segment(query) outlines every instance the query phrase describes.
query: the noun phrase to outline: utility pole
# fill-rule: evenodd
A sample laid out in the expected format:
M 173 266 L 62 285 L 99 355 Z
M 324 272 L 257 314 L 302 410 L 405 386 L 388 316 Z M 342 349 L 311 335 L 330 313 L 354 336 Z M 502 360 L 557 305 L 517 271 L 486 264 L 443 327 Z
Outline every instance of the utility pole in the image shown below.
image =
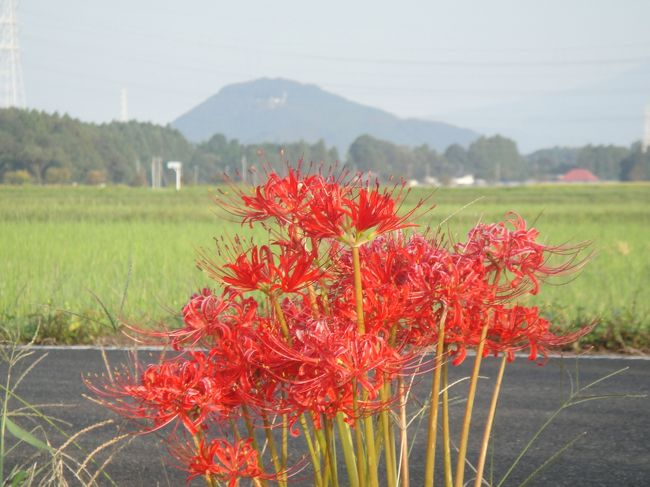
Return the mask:
M 650 146 L 650 104 L 645 106 L 645 110 L 644 127 L 644 131 L 642 141 L 642 153 L 648 152 L 647 151 Z
M 248 172 L 247 165 L 247 160 L 245 154 L 241 159 L 241 175 L 242 183 L 245 184 L 247 183 L 247 170 Z
M 151 163 L 151 185 L 152 189 L 158 189 L 162 187 L 162 157 L 153 157 Z
M 129 118 L 128 109 L 128 96 L 126 88 L 122 88 L 120 95 L 120 122 L 128 122 Z
M 0 107 L 5 108 L 12 107 L 25 108 L 25 95 L 18 39 L 17 8 L 18 0 L 0 0 Z

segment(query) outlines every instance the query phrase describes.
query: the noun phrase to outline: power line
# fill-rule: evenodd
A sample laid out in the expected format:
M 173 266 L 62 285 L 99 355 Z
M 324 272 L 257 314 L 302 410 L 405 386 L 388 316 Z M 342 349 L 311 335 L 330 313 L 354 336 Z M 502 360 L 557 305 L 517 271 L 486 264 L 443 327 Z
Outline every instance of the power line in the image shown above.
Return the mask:
M 501 68 L 524 67 L 572 67 L 626 65 L 650 62 L 650 55 L 620 58 L 586 58 L 566 60 L 527 60 L 507 61 L 469 61 L 450 59 L 426 60 L 394 58 L 376 58 L 326 55 L 294 51 L 268 49 L 268 43 L 264 49 L 258 45 L 247 46 L 237 40 L 225 43 L 216 43 L 204 40 L 198 41 L 189 40 L 185 37 L 180 37 L 165 35 L 154 35 L 113 26 L 101 26 L 101 30 L 140 37 L 177 42 L 181 41 L 187 44 L 192 44 L 204 47 L 208 46 L 221 49 L 253 51 L 283 56 L 332 62 L 406 66 L 465 67 L 482 67 Z M 81 26 L 70 27 L 66 25 L 66 32 L 91 33 L 96 35 L 97 27 L 92 27 L 85 28 Z M 510 50 L 502 49 L 493 50 L 473 48 L 468 51 L 483 52 L 510 52 Z M 512 48 L 512 52 L 525 52 L 529 50 L 541 50 L 545 48 Z M 620 47 L 633 46 L 650 47 L 650 43 L 621 44 Z M 551 50 L 565 52 L 567 48 L 551 48 Z M 403 48 L 409 53 L 413 52 L 414 48 Z M 48 15 L 47 20 L 50 28 L 52 18 Z M 463 50 L 452 48 L 448 52 Z M 445 50 L 443 47 L 434 50 Z M 586 46 L 579 49 L 587 49 Z
M 650 48 L 650 42 L 632 42 L 607 44 L 548 46 L 515 46 L 488 48 L 484 46 L 455 46 L 449 47 L 427 46 L 399 46 L 399 49 L 409 52 L 416 50 L 421 51 L 444 52 L 475 52 L 482 53 L 531 52 L 579 50 L 593 50 L 618 49 L 639 47 Z M 23 14 L 43 20 L 47 27 L 52 27 L 53 20 L 65 23 L 65 31 L 88 32 L 97 33 L 98 28 L 102 30 L 145 37 L 185 42 L 204 46 L 208 45 L 214 47 L 249 49 L 259 49 L 259 44 L 245 45 L 250 40 L 246 38 L 236 39 L 230 39 L 228 43 L 216 43 L 204 40 L 193 41 L 185 36 L 171 36 L 147 34 L 139 30 L 132 30 L 105 24 L 96 25 L 86 28 L 82 26 L 69 27 L 69 18 L 56 17 L 50 13 L 45 14 L 38 12 L 23 9 Z M 324 49 L 341 48 L 349 48 L 349 44 L 334 46 L 318 46 Z M 173 14 L 178 17 L 179 11 L 174 8 Z M 266 47 L 273 45 L 266 42 Z

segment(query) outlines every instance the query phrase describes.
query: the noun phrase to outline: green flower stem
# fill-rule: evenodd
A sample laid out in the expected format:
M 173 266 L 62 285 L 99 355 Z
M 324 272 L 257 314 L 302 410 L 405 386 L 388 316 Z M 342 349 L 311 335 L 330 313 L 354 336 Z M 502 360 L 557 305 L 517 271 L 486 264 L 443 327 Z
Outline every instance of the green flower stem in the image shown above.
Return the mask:
M 262 457 L 262 452 L 260 448 L 259 449 L 259 444 L 255 435 L 255 430 L 246 405 L 242 404 L 242 411 L 244 420 L 249 437 L 252 439 L 252 444 L 258 455 L 258 465 L 261 471 L 264 472 L 264 467 Z M 263 487 L 266 487 L 266 481 L 264 480 L 259 481 Z
M 331 473 L 329 467 L 326 455 L 327 455 L 327 445 L 325 436 L 323 431 L 323 427 L 321 423 L 321 429 L 314 428 L 314 432 L 317 442 L 318 447 L 325 456 L 325 460 L 324 464 L 325 470 L 323 474 L 323 486 L 326 487 L 329 485 Z
M 396 461 L 394 457 L 394 450 L 391 446 L 391 423 L 388 409 L 383 408 L 380 414 L 380 418 L 383 432 L 385 461 L 386 467 L 386 483 L 387 487 L 395 487 L 397 479 L 396 470 Z M 385 382 L 380 391 L 382 403 L 388 405 L 390 398 L 390 385 Z
M 368 480 L 370 487 L 378 487 L 379 484 L 378 479 L 377 465 L 375 443 L 375 438 L 373 420 L 373 416 L 368 415 L 364 417 L 364 425 L 366 440 L 367 458 L 368 476 Z M 367 400 L 368 393 L 364 390 L 362 394 L 363 401 Z
M 271 430 L 271 426 L 267 416 L 265 412 L 262 412 L 261 414 L 265 433 L 269 448 L 273 464 L 276 472 L 278 484 L 282 487 L 286 487 L 285 472 L 282 471 L 281 462 L 278 453 L 275 441 Z
M 432 382 L 432 386 L 430 400 L 430 409 L 428 425 L 428 436 L 426 456 L 424 487 L 432 487 L 434 483 L 435 467 L 435 456 L 437 441 L 437 436 L 440 388 L 444 349 L 445 329 L 445 323 L 447 315 L 447 308 L 444 306 L 438 329 L 438 339 L 436 347 L 435 366 Z
M 456 468 L 455 487 L 463 487 L 465 464 L 470 428 L 473 407 L 482 357 L 489 324 L 489 322 L 483 326 L 470 381 L 469 389 L 460 442 Z
M 315 449 L 307 420 L 305 416 L 301 414 L 300 421 L 305 437 L 309 452 L 311 457 L 312 463 L 314 469 L 314 473 L 315 483 L 316 487 L 322 487 L 323 483 L 320 466 L 321 462 L 319 452 Z
M 367 467 L 365 461 L 366 458 L 362 433 L 361 428 L 361 422 L 359 418 L 358 401 L 356 393 L 353 396 L 353 411 L 355 420 L 354 433 L 355 431 L 356 454 L 357 469 L 359 480 L 359 487 L 366 487 L 367 483 Z M 355 379 L 353 382 L 353 390 L 357 391 L 357 384 Z
M 323 420 L 323 427 L 325 434 L 327 449 L 327 456 L 329 468 L 330 469 L 333 487 L 339 487 L 337 465 L 335 447 L 334 437 L 333 432 L 333 424 L 331 420 L 324 417 Z
M 336 420 L 341 444 L 348 474 L 350 487 L 359 487 L 359 480 L 356 461 L 350 428 L 350 427 L 344 420 L 343 413 L 337 413 Z
M 287 413 L 282 413 L 282 434 L 281 457 L 281 467 L 283 472 L 286 472 L 287 468 L 288 452 L 288 429 L 289 429 Z
M 409 487 L 410 483 L 408 455 L 408 428 L 406 410 L 406 387 L 401 376 L 398 380 L 399 402 L 400 400 L 399 411 L 400 409 L 399 423 L 401 435 L 400 446 L 401 474 L 401 487 Z
M 283 484 L 286 485 L 286 472 L 288 453 L 288 422 L 287 415 L 286 413 L 282 415 L 282 437 L 280 457 L 280 470 L 278 470 L 276 465 L 276 472 L 282 479 Z M 280 324 L 282 332 L 290 347 L 292 344 L 292 340 L 285 317 L 278 299 L 275 294 L 271 293 L 269 296 L 277 318 Z M 267 433 L 267 438 L 272 436 Z M 269 447 L 271 444 L 269 440 Z M 280 484 L 280 478 L 278 480 Z
M 451 456 L 450 425 L 449 427 L 449 406 L 448 383 L 448 361 L 444 360 L 442 367 L 442 386 L 443 390 L 442 395 L 442 409 L 443 417 L 442 421 L 443 443 L 444 468 L 445 482 L 445 487 L 453 487 L 452 463 Z
M 276 296 L 271 293 L 270 299 L 278 320 L 280 324 L 283 335 L 287 341 L 290 346 L 293 345 L 292 340 L 285 317 L 280 304 Z
M 365 334 L 365 326 L 363 304 L 363 291 L 361 274 L 361 270 L 359 248 L 355 246 L 356 247 L 352 247 L 353 264 L 354 274 L 354 281 L 355 295 L 357 319 L 357 325 L 359 334 Z
M 484 432 L 476 474 L 475 487 L 481 487 L 488 446 L 490 439 L 491 431 L 495 414 L 506 363 L 507 362 L 506 355 L 504 354 L 501 361 L 495 384 Z
M 365 431 L 368 477 L 370 487 L 378 487 L 377 459 L 375 447 L 375 438 L 373 420 L 373 416 L 367 416 L 363 419 Z M 353 245 L 352 249 L 356 305 L 358 330 L 360 334 L 365 334 L 365 327 L 363 305 L 363 294 L 359 248 Z M 368 392 L 364 389 L 362 392 L 362 399 L 365 403 L 368 397 Z

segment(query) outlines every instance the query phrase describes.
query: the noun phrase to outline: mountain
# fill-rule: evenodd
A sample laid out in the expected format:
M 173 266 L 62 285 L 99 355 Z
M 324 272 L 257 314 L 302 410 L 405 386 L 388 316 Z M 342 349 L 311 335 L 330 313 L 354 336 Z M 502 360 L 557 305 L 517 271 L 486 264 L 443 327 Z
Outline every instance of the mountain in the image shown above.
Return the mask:
M 181 131 L 190 141 L 199 142 L 205 140 L 218 133 L 245 143 L 271 142 L 275 143 L 292 142 L 301 139 L 312 143 L 322 139 L 328 144 L 337 146 L 341 154 L 345 154 L 350 144 L 360 135 L 366 134 L 395 143 L 413 146 L 425 144 L 440 151 L 455 143 L 466 146 L 479 136 L 476 132 L 444 123 L 415 119 L 402 119 L 382 110 L 350 101 L 342 97 L 325 91 L 315 85 L 303 84 L 290 80 L 265 78 L 226 86 L 213 96 L 172 122 L 171 126 Z

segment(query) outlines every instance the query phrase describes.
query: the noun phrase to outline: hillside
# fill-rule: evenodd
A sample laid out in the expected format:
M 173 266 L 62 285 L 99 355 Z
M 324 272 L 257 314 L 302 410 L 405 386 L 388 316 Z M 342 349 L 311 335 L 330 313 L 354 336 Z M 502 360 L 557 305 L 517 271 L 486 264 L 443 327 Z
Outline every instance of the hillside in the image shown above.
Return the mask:
M 302 140 L 313 143 L 322 138 L 328 145 L 335 145 L 342 155 L 346 153 L 349 146 L 359 135 L 366 134 L 398 144 L 414 146 L 426 144 L 441 152 L 454 143 L 466 146 L 479 136 L 476 132 L 444 123 L 414 119 L 402 119 L 382 110 L 362 105 L 325 91 L 318 87 L 283 79 L 262 79 L 226 86 L 218 93 L 172 122 L 172 126 L 180 131 L 191 141 L 198 142 L 206 140 L 217 132 L 244 143 L 283 142 Z
M 164 156 L 166 160 L 176 159 L 188 160 L 195 150 L 179 132 L 168 127 L 132 121 L 125 123 L 114 122 L 100 125 L 80 121 L 67 115 L 49 114 L 32 110 L 0 109 L 0 181 L 11 182 L 59 183 L 84 182 L 95 184 L 106 182 L 130 184 L 146 184 L 147 168 L 153 156 Z M 6 180 L 7 172 L 11 176 Z

